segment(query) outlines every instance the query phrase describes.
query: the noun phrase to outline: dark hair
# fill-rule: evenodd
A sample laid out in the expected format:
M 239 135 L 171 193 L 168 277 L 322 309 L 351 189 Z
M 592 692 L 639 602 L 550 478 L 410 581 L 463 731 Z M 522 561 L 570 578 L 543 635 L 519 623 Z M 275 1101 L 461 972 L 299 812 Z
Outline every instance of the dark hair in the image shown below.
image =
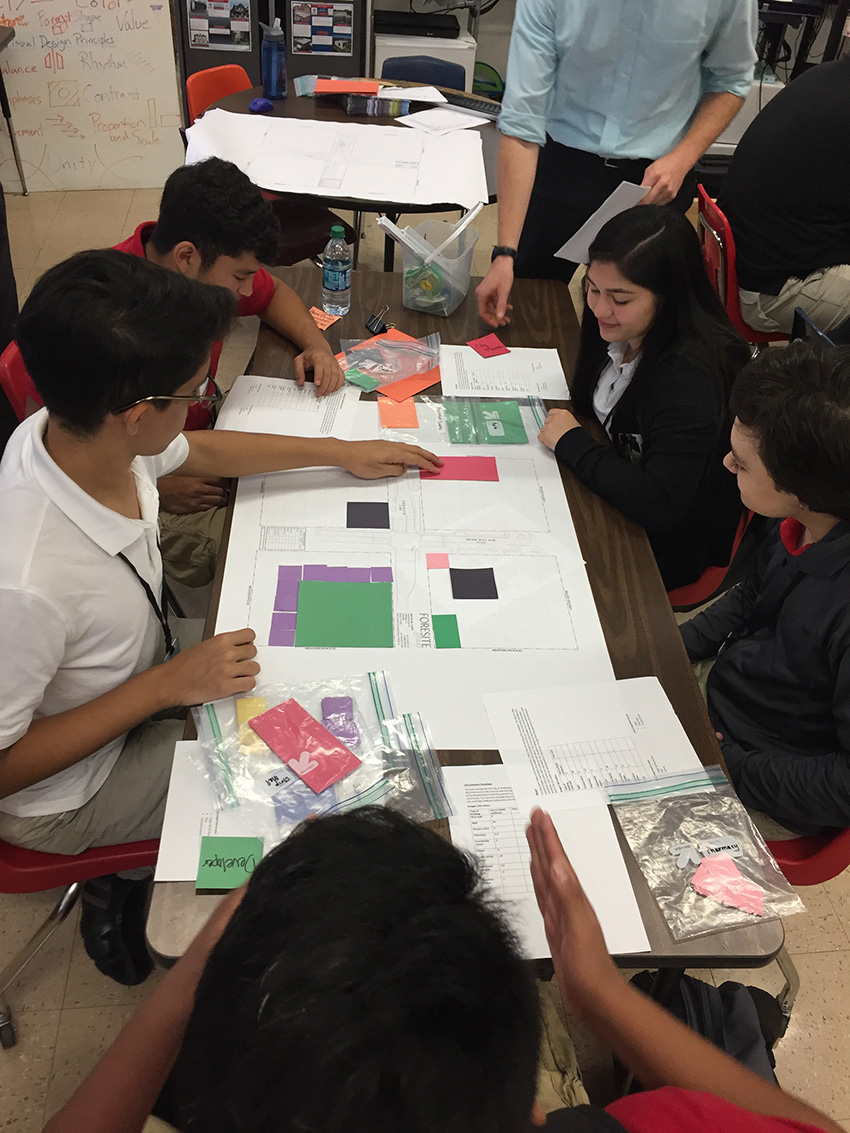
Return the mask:
M 629 281 L 652 292 L 659 300 L 657 314 L 641 345 L 640 359 L 621 405 L 637 395 L 668 352 L 683 355 L 715 379 L 724 410 L 733 379 L 748 357 L 748 347 L 733 327 L 708 278 L 695 229 L 682 214 L 664 206 L 638 205 L 612 218 L 603 226 L 589 248 L 589 265 L 598 262 L 613 263 Z M 607 343 L 601 338 L 596 317 L 586 304 L 581 324 L 579 353 L 572 385 L 572 399 L 579 413 L 591 416 L 593 392 L 608 358 Z
M 401 1133 L 513 1133 L 527 1127 L 534 1098 L 540 1027 L 536 984 L 499 907 L 484 893 L 475 866 L 441 837 L 387 809 L 369 808 L 305 824 L 260 862 L 242 902 L 207 962 L 175 1071 L 178 1125 L 188 1133 Z
M 221 255 L 237 257 L 249 251 L 262 263 L 273 263 L 278 250 L 280 227 L 272 208 L 249 178 L 231 162 L 213 157 L 198 163 L 181 166 L 168 177 L 162 193 L 158 220 L 148 239 L 158 253 L 165 254 L 182 241 L 190 241 L 200 252 L 203 268 L 210 268 Z
M 767 349 L 745 367 L 734 384 L 729 409 L 744 429 L 753 433 L 760 457 L 778 490 L 795 495 L 808 509 L 850 522 L 850 347 L 826 347 L 798 340 L 784 349 Z
M 84 251 L 51 268 L 36 282 L 19 315 L 16 337 L 25 365 L 47 409 L 68 428 L 86 436 L 97 432 L 110 411 L 145 397 L 170 394 L 190 380 L 204 364 L 213 342 L 225 335 L 235 314 L 235 298 L 227 289 L 194 282 L 132 255 L 112 250 Z

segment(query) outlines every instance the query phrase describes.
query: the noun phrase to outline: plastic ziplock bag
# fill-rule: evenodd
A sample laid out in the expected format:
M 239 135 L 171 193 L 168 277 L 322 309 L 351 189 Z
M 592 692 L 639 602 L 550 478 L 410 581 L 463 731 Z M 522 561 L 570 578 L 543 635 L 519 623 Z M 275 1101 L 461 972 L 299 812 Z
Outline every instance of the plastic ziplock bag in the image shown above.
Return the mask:
M 609 795 L 625 837 L 676 941 L 711 932 L 743 926 L 804 911 L 803 903 L 782 873 L 720 767 L 707 770 L 703 785 L 695 791 L 693 782 L 670 788 L 671 793 L 640 798 L 638 790 L 624 795 L 613 789 Z
M 412 398 L 418 424 L 393 427 L 382 426 L 382 436 L 388 439 L 421 445 L 452 444 L 475 445 L 522 445 L 534 441 L 547 416 L 541 400 L 537 398 L 507 400 L 451 398 L 422 394 Z
M 236 811 L 249 832 L 264 837 L 268 845 L 278 841 L 307 817 L 381 802 L 420 822 L 449 815 L 440 768 L 422 720 L 418 715 L 392 716 L 392 701 L 385 673 L 375 672 L 298 686 L 259 686 L 250 696 L 227 698 L 193 709 L 200 743 L 200 768 L 211 785 L 218 808 Z M 251 724 L 255 720 L 265 739 Z
M 423 375 L 439 367 L 440 334 L 436 333 L 417 339 L 391 332 L 360 343 L 356 340 L 342 340 L 340 344 L 343 355 L 341 362 L 346 381 L 368 392 L 382 389 L 398 381 L 419 375 Z M 434 382 L 440 378 L 435 375 Z

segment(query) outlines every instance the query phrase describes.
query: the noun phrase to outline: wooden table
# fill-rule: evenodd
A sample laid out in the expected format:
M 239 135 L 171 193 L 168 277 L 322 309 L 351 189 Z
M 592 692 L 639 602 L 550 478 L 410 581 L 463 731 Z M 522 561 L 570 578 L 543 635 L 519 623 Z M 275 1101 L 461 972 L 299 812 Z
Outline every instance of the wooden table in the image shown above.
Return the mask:
M 291 89 L 288 98 L 275 102 L 269 116 L 333 123 L 345 122 L 387 126 L 409 129 L 387 116 L 348 116 L 336 96 L 324 97 L 297 97 Z M 312 202 L 319 201 L 331 208 L 340 208 L 366 212 L 386 213 L 394 222 L 403 213 L 427 213 L 447 211 L 464 207 L 457 202 L 450 201 L 428 205 L 393 200 L 384 202 L 340 196 L 285 193 L 274 190 L 276 194 L 287 200 Z M 482 137 L 483 157 L 489 204 L 496 200 L 497 180 L 496 172 L 499 134 L 494 122 L 487 122 L 475 128 Z M 218 108 L 234 113 L 250 113 L 248 104 L 253 98 L 262 96 L 262 87 L 256 87 L 224 97 L 209 109 Z M 393 267 L 394 244 L 389 237 L 385 237 L 384 271 L 391 271 Z M 398 86 L 416 86 L 421 84 L 393 83 Z
M 720 763 L 719 748 L 689 664 L 673 614 L 644 531 L 580 483 L 570 471 L 562 467 L 562 476 L 616 678 L 657 675 L 703 764 Z M 748 967 L 766 964 L 775 957 L 785 940 L 781 921 L 675 942 L 622 835 L 618 834 L 650 942 L 650 953 L 616 957 L 620 966 L 666 968 L 680 971 L 686 967 Z M 366 337 L 365 318 L 388 303 L 387 319 L 415 337 L 438 329 L 447 342 L 464 342 L 483 333 L 472 291 L 455 314 L 442 320 L 401 307 L 401 282 L 398 274 L 354 272 L 351 311 L 325 332 L 335 350 L 341 338 Z M 517 280 L 512 295 L 513 323 L 498 333 L 507 346 L 557 346 L 567 373 L 571 372 L 578 342 L 578 328 L 568 287 L 557 281 Z M 193 883 L 163 883 L 155 887 L 148 927 L 149 942 L 156 953 L 166 960 L 182 953 L 218 897 L 195 897 Z M 292 377 L 295 348 L 268 328 L 261 326 L 252 371 L 269 376 Z M 277 271 L 309 305 L 321 305 L 321 273 L 312 266 Z M 497 751 L 439 752 L 444 764 L 499 763 Z M 225 557 L 224 549 L 219 561 L 207 632 L 214 627 Z M 447 835 L 448 822 L 440 825 Z

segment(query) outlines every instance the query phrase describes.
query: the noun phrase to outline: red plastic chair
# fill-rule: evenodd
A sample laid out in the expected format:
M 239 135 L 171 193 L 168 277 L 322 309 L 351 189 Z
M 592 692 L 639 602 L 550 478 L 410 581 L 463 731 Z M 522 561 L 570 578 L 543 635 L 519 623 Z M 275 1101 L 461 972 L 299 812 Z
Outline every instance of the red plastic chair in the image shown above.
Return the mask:
M 213 103 L 229 95 L 251 88 L 253 84 L 244 68 L 234 63 L 210 68 L 190 75 L 186 78 L 186 90 L 190 124 L 194 123 L 199 116 Z
M 95 848 L 73 856 L 51 854 L 29 850 L 0 841 L 0 893 L 18 894 L 44 891 L 62 885 L 66 887 L 53 910 L 29 941 L 0 972 L 0 1046 L 7 1050 L 16 1044 L 16 1035 L 10 1006 L 6 994 L 9 987 L 33 957 L 73 909 L 79 899 L 84 881 L 116 872 L 155 865 L 160 841 L 151 840 L 108 847 Z
M 355 264 L 358 245 L 359 218 L 353 228 L 324 206 L 308 202 L 286 200 L 271 192 L 262 191 L 263 197 L 270 202 L 282 228 L 275 264 L 287 266 L 320 256 L 329 239 L 331 226 L 340 225 L 344 228 L 346 241 L 355 248 Z M 190 121 L 194 123 L 199 116 L 214 103 L 231 94 L 249 89 L 253 86 L 246 71 L 239 65 L 231 64 L 211 68 L 188 76 L 186 80 L 186 90 Z
M 768 847 L 788 880 L 793 886 L 821 884 L 841 874 L 850 864 L 850 828 L 833 835 L 824 835 L 769 842 Z
M 717 592 L 722 584 L 734 561 L 742 540 L 755 514 L 751 511 L 744 511 L 734 537 L 728 564 L 721 566 L 708 566 L 696 582 L 666 592 L 674 610 L 686 610 L 705 602 Z
M 20 350 L 13 340 L 0 355 L 0 384 L 19 422 L 44 405 L 24 365 Z
M 705 266 L 713 286 L 724 305 L 731 322 L 747 342 L 754 344 L 788 341 L 789 335 L 782 332 L 768 333 L 757 330 L 745 323 L 741 315 L 738 291 L 735 244 L 730 225 L 724 214 L 701 185 L 697 185 L 698 200 L 698 230 Z

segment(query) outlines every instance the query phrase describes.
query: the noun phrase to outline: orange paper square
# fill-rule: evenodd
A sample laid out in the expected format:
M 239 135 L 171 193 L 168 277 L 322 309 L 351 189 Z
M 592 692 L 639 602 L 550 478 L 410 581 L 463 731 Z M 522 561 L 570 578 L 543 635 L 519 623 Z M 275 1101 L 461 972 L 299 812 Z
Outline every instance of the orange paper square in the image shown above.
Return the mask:
M 415 402 L 411 399 L 398 402 L 379 395 L 378 403 L 381 425 L 385 428 L 418 428 L 419 425 Z

